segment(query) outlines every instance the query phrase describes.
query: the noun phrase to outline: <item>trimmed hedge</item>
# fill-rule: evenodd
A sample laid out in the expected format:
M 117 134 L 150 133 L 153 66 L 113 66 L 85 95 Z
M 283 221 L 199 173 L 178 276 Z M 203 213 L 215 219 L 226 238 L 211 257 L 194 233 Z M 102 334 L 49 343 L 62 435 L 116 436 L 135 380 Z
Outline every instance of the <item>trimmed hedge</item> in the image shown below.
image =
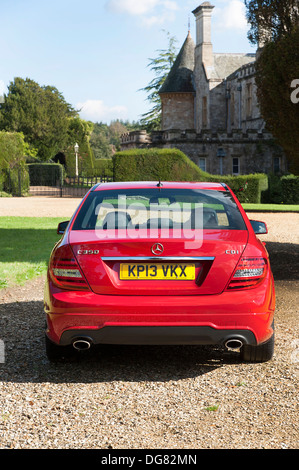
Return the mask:
M 267 190 L 268 186 L 268 182 L 267 175 L 263 174 L 253 174 L 249 175 L 245 175 L 233 176 L 227 175 L 223 176 L 215 175 L 209 175 L 208 180 L 206 181 L 221 182 L 226 183 L 232 190 L 236 195 L 238 199 L 241 203 L 261 203 L 262 193 Z
M 19 196 L 17 197 L 23 196 L 27 194 L 29 190 L 29 176 L 27 168 L 24 166 L 20 166 L 16 168 L 0 170 L 0 191 L 4 190 L 3 191 L 13 196 Z
M 141 181 L 152 180 L 156 181 L 160 180 L 169 181 L 197 181 L 220 182 L 226 183 L 236 194 L 240 202 L 255 203 L 261 203 L 261 193 L 266 190 L 268 186 L 267 176 L 262 174 L 231 176 L 212 175 L 203 171 L 182 152 L 176 149 L 154 149 L 137 149 L 126 151 L 116 153 L 113 158 L 114 172 L 114 177 L 115 181 Z
M 176 149 L 137 149 L 115 153 L 113 159 L 114 177 L 116 181 L 142 181 L 153 180 L 191 181 L 198 181 L 203 180 L 208 173 L 202 172 L 197 165 L 190 160 L 184 153 Z
M 29 172 L 30 186 L 60 186 L 63 184 L 64 170 L 63 166 L 58 163 L 31 163 L 27 165 Z
M 107 176 L 112 177 L 113 175 L 113 160 L 111 159 L 95 159 L 94 162 L 94 168 L 93 172 L 94 176 Z
M 281 179 L 281 190 L 282 202 L 286 204 L 299 204 L 299 176 L 291 175 L 286 175 L 288 176 L 283 176 Z
M 28 171 L 25 162 L 25 145 L 23 133 L 0 131 L 0 191 L 2 190 L 14 196 L 21 196 L 27 193 L 29 188 L 29 180 Z
M 268 174 L 270 175 L 267 175 L 268 181 L 268 190 L 263 193 L 261 202 L 264 203 L 281 204 L 282 202 L 281 187 L 281 177 L 277 175 L 272 174 Z
M 299 176 L 292 175 L 278 176 L 280 175 L 268 174 L 268 190 L 263 194 L 262 203 L 287 204 L 299 204 Z

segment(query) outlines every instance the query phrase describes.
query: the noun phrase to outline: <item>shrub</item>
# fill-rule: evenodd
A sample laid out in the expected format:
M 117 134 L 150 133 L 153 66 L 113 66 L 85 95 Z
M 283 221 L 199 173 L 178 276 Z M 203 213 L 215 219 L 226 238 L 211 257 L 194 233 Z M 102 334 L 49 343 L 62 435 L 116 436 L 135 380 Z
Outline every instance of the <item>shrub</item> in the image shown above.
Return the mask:
M 243 175 L 233 176 L 227 175 L 223 176 L 215 175 L 209 175 L 208 181 L 210 181 L 226 183 L 232 190 L 234 192 L 241 203 L 261 203 L 262 193 L 267 190 L 268 186 L 268 182 L 267 175 L 263 174 L 253 174 L 249 175 Z
M 58 163 L 31 163 L 27 165 L 29 172 L 30 186 L 61 186 L 63 183 L 64 173 L 64 169 L 62 165 Z
M 0 169 L 0 191 L 4 190 L 3 189 L 4 179 L 4 171 Z
M 116 153 L 113 158 L 114 172 L 114 177 L 116 181 L 141 181 L 152 180 L 156 181 L 160 179 L 166 181 L 197 181 L 220 182 L 225 183 L 235 192 L 240 202 L 261 203 L 261 193 L 266 190 L 268 186 L 267 176 L 263 174 L 259 174 L 235 176 L 212 175 L 203 171 L 182 152 L 176 149 L 157 149 L 138 149 Z
M 94 176 L 107 176 L 112 177 L 113 175 L 113 160 L 111 159 L 95 159 L 94 162 Z
M 116 153 L 113 158 L 114 177 L 116 181 L 139 181 L 154 180 L 191 181 L 199 181 L 204 180 L 207 173 L 202 172 L 197 165 L 190 160 L 184 153 L 176 149 L 159 149 L 153 148 L 151 149 L 137 149 L 126 151 Z
M 2 182 L 3 180 L 2 187 L 3 191 L 14 196 L 22 196 L 27 194 L 29 189 L 29 176 L 27 168 L 25 166 L 21 166 L 13 169 L 8 169 L 2 170 Z
M 282 202 L 286 204 L 299 204 L 299 176 L 291 175 L 286 175 L 288 176 L 283 176 L 281 179 L 281 194 Z
M 263 193 L 261 202 L 264 203 L 280 204 L 282 202 L 281 187 L 281 178 L 279 175 L 273 174 L 269 174 L 268 176 L 267 174 L 268 182 L 268 190 Z
M 279 176 L 279 175 L 270 174 L 268 177 L 268 190 L 263 194 L 262 203 L 283 204 L 299 204 L 299 177 L 292 175 Z
M 22 133 L 0 131 L 0 190 L 3 190 L 15 196 L 20 196 L 26 193 L 29 188 L 29 180 L 28 171 L 25 162 L 25 148 L 24 137 Z

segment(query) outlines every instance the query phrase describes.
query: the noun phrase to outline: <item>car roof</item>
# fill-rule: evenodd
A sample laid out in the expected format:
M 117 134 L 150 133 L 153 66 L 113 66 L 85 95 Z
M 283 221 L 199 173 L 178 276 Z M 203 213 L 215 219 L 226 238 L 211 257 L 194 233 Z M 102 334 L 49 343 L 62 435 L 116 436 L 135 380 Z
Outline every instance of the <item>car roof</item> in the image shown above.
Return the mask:
M 201 189 L 210 190 L 227 191 L 228 187 L 224 183 L 204 182 L 177 182 L 161 181 L 163 182 L 155 181 L 133 181 L 131 182 L 116 182 L 100 183 L 94 186 L 93 191 L 108 190 L 114 190 L 134 188 L 152 188 L 156 187 L 160 184 L 162 188 L 185 189 Z

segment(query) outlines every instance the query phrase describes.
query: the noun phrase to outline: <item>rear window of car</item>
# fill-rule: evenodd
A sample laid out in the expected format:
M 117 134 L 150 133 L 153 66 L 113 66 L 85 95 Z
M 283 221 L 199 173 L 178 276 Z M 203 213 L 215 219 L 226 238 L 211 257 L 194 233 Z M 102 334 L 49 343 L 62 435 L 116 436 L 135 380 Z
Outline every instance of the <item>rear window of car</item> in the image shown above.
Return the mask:
M 237 230 L 246 230 L 246 226 L 241 214 L 229 191 L 204 190 L 183 188 L 131 188 L 118 190 L 102 190 L 91 192 L 86 199 L 75 219 L 72 230 L 83 230 L 132 229 L 136 230 L 140 229 L 157 228 L 180 229 L 188 228 L 193 229 L 199 228 L 208 229 Z

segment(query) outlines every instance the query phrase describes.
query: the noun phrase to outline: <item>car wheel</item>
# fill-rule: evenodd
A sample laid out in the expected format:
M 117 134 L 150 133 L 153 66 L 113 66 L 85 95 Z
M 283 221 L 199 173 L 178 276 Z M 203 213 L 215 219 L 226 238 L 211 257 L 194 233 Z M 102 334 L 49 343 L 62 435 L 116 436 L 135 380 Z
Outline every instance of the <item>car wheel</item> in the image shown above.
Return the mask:
M 54 343 L 45 335 L 45 344 L 46 354 L 50 362 L 57 362 L 65 360 L 70 359 L 75 356 L 75 352 L 72 346 L 60 346 Z
M 268 341 L 257 346 L 248 345 L 244 345 L 241 349 L 241 359 L 246 362 L 265 362 L 271 360 L 273 356 L 274 352 L 274 333 Z

